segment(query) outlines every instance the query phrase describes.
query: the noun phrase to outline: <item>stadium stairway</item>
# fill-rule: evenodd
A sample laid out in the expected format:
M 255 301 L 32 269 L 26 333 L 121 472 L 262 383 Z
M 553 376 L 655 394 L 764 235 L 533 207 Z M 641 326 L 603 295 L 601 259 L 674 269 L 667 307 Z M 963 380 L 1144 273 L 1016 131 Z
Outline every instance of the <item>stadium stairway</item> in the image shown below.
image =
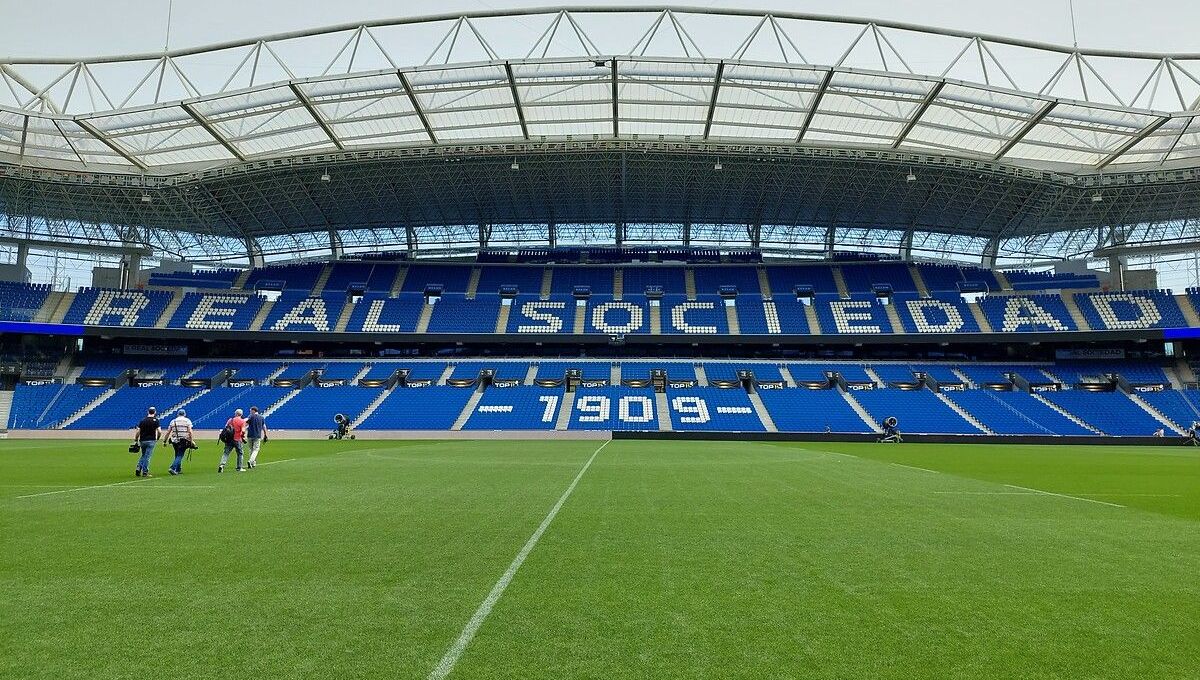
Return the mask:
M 886 315 L 893 329 L 903 329 L 904 327 L 901 321 L 900 316 L 895 304 L 889 304 L 884 306 Z
M 760 395 L 754 390 L 748 391 L 748 397 L 752 407 L 767 432 L 778 432 L 778 429 L 766 406 L 763 402 Z
M 1012 285 L 1007 276 L 1003 271 L 997 269 L 993 271 L 994 276 L 1002 291 L 1012 291 L 1013 289 Z
M 539 300 L 548 300 L 552 294 L 553 276 L 553 268 L 547 267 L 543 269 L 542 279 L 539 294 Z
M 455 368 L 455 364 L 447 364 L 438 379 L 435 385 L 442 386 L 446 386 Z
M 276 301 L 269 300 L 265 300 L 262 304 L 252 321 L 248 330 L 255 331 L 261 331 L 263 325 L 267 319 Z
M 464 292 L 464 298 L 468 300 L 473 300 L 477 296 L 480 279 L 482 275 L 482 268 L 477 266 L 472 268 L 466 288 Z
M 1179 308 L 1187 325 L 1191 327 L 1196 327 L 1200 326 L 1200 318 L 1189 296 L 1185 294 L 1177 294 L 1174 297 Z
M 909 264 L 909 270 L 914 282 L 917 293 L 922 299 L 932 297 L 921 273 L 920 267 L 914 264 Z M 901 326 L 895 326 L 898 328 Z
M 159 328 L 167 328 L 170 321 L 182 303 L 184 296 L 182 290 L 173 290 L 172 297 L 155 323 L 154 327 Z
M 560 404 L 558 417 L 557 417 L 554 430 L 558 431 L 564 431 L 568 429 L 570 422 L 576 396 L 577 392 L 566 392 L 563 396 Z
M 403 287 L 404 281 L 406 277 L 408 269 L 406 266 L 400 266 L 397 271 L 389 290 L 389 297 L 394 299 L 398 297 Z
M 469 398 L 463 407 L 460 413 L 450 428 L 453 431 L 461 431 L 466 424 L 468 420 L 475 411 L 484 394 L 486 388 L 481 384 Z
M 0 431 L 7 432 L 8 425 L 11 411 L 12 403 L 15 391 L 0 391 Z
M 779 368 L 780 375 L 784 382 L 786 387 L 791 388 L 796 388 L 797 384 L 789 368 L 781 365 Z
M 851 393 L 847 392 L 840 384 L 836 388 L 842 396 L 855 412 L 875 433 L 879 434 L 883 431 L 881 427 Z
M 668 414 L 670 406 L 669 402 L 669 398 L 666 392 L 655 392 L 655 400 L 656 412 L 660 414 Z M 658 420 L 658 427 L 659 431 L 673 431 L 673 426 L 670 417 L 660 417 Z
M 1086 317 L 1080 309 L 1075 298 L 1075 293 L 1071 291 L 1063 291 L 1061 294 L 1062 301 L 1077 328 L 1082 331 L 1088 331 L 1092 330 L 1091 326 Z
M 301 390 L 300 388 L 291 390 L 280 399 L 274 403 L 266 407 L 263 412 L 264 418 L 269 416 L 291 400 L 300 394 Z M 282 372 L 283 368 L 279 370 Z
M 334 328 L 334 331 L 340 333 L 345 332 L 351 317 L 355 309 L 356 305 L 348 302 L 343 305 L 340 313 Z
M 1135 393 L 1126 393 L 1129 398 L 1132 401 L 1163 425 L 1168 430 L 1173 432 L 1178 435 L 1183 435 L 1185 432 L 1182 426 L 1176 423 L 1148 402 Z
M 804 313 L 806 318 L 810 334 L 817 335 L 823 334 L 823 330 L 817 313 L 814 305 L 802 305 L 804 309 Z
M 726 318 L 730 335 L 740 335 L 740 326 L 737 314 L 737 310 L 735 305 L 725 305 L 725 310 Z
M 60 293 L 57 305 L 50 314 L 49 323 L 61 324 L 63 320 L 73 304 L 76 296 L 75 292 L 63 292 Z M 47 304 L 50 304 L 48 299 Z
M 875 370 L 874 368 L 866 364 L 863 368 L 865 373 L 876 386 L 880 388 L 886 388 L 887 384 Z
M 246 269 L 241 272 L 234 281 L 231 286 L 232 289 L 237 290 L 243 290 L 252 270 L 250 269 Z
M 367 406 L 362 412 L 352 420 L 350 427 L 354 428 L 358 426 L 374 413 L 380 406 L 392 393 L 398 387 L 394 383 L 392 386 L 380 391 L 380 394 L 371 402 Z
M 649 326 L 651 335 L 662 335 L 662 326 L 661 315 L 662 309 L 661 305 L 650 305 L 648 309 L 649 315 Z
M 201 363 L 197 363 L 191 368 L 182 374 L 179 379 L 180 381 L 194 377 L 199 372 L 204 369 L 205 365 Z
M 951 369 L 954 375 L 958 377 L 969 389 L 974 389 L 978 387 L 978 385 L 958 367 L 952 367 Z
M 1087 430 L 1096 434 L 1103 435 L 1103 432 L 1080 418 L 1074 414 L 1061 407 L 1037 393 L 1030 393 L 1034 398 L 1074 423 Z
M 364 378 L 372 369 L 373 365 L 369 363 L 365 363 L 360 369 L 352 378 L 349 384 L 354 385 L 359 385 L 362 378 Z
M 531 362 L 527 369 L 526 373 L 521 385 L 530 386 L 534 385 L 539 368 L 539 363 Z
M 981 331 L 985 333 L 992 333 L 993 331 L 990 322 L 983 310 L 977 302 L 968 302 L 967 306 Z
M 576 304 L 574 311 L 573 324 L 573 334 L 581 334 L 585 332 L 586 326 L 587 306 Z
M 697 293 L 694 270 L 690 267 L 684 270 L 685 281 L 685 291 L 687 300 L 694 301 L 697 299 Z
M 621 385 L 622 377 L 622 368 L 620 363 L 613 362 L 610 367 L 610 385 Z
M 759 287 L 759 293 L 764 300 L 771 300 L 773 297 L 773 293 L 770 284 L 769 277 L 765 268 L 761 266 L 757 268 L 757 275 Z
M 427 332 L 434 308 L 435 304 L 430 304 L 427 299 L 421 310 L 417 323 L 415 331 L 417 333 L 423 333 Z
M 333 268 L 332 264 L 326 264 L 318 276 L 311 290 L 310 295 L 312 297 L 320 297 L 323 292 L 332 272 Z
M 842 271 L 841 267 L 837 266 L 830 268 L 838 294 L 841 299 L 849 299 L 851 296 Z
M 44 323 L 49 323 L 54 312 L 58 306 L 64 293 L 51 290 L 48 294 L 42 305 L 32 319 L 33 322 Z
M 1197 382 L 1197 378 L 1193 369 L 1187 359 L 1181 357 L 1176 360 L 1176 372 L 1180 380 L 1186 384 L 1193 384 Z
M 263 384 L 270 385 L 278 377 L 287 370 L 288 366 L 287 364 L 281 364 L 263 380 Z
M 988 435 L 995 435 L 995 432 L 972 414 L 950 399 L 943 393 L 939 392 L 935 392 L 936 397 L 969 423 Z
M 512 309 L 512 305 L 502 303 L 499 308 L 494 329 L 495 334 L 503 334 L 507 328 Z
M 70 425 L 77 421 L 115 394 L 118 390 L 110 388 L 105 390 L 93 400 L 89 402 L 76 412 L 59 423 L 56 429 L 65 429 Z

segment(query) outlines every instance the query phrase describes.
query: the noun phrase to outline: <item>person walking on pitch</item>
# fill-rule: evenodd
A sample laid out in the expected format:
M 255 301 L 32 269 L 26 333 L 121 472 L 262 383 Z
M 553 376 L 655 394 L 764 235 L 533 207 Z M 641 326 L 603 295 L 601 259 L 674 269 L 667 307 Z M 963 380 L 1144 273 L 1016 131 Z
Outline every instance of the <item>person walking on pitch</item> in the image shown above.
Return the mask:
M 250 415 L 246 421 L 246 437 L 249 447 L 248 469 L 254 469 L 256 465 L 256 460 L 263 442 L 267 440 L 268 432 L 264 417 L 260 412 L 257 406 L 251 406 Z
M 185 454 L 194 446 L 193 427 L 192 422 L 186 415 L 185 410 L 179 409 L 176 417 L 170 423 L 163 441 L 168 441 L 174 449 L 175 456 L 169 471 L 171 475 L 181 474 L 181 467 Z
M 220 435 L 220 439 L 225 445 L 218 469 L 219 473 L 223 471 L 228 461 L 231 451 L 237 450 L 237 472 L 244 472 L 243 459 L 244 453 L 243 444 L 246 423 L 241 409 L 236 409 L 233 416 L 228 420 Z
M 154 449 L 160 435 L 160 422 L 156 416 L 156 411 L 155 407 L 150 407 L 145 418 L 141 420 L 135 428 L 135 442 L 140 450 L 140 457 L 135 470 L 135 476 L 144 477 L 151 477 L 148 468 Z

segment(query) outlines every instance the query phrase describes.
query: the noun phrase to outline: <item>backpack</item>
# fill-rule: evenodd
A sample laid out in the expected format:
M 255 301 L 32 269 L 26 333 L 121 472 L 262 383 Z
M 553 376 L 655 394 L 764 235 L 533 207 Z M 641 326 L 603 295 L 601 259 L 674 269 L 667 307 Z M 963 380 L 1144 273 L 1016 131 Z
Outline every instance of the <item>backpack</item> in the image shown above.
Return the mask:
M 228 444 L 234 442 L 234 431 L 231 424 L 227 424 L 221 431 L 218 438 L 220 442 Z

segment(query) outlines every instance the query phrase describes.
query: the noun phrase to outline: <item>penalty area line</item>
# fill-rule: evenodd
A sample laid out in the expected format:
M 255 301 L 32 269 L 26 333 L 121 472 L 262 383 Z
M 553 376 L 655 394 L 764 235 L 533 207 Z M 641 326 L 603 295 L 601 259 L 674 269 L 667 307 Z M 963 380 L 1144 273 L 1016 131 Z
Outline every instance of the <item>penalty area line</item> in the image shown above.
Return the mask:
M 939 471 L 905 464 L 892 462 L 891 465 L 929 473 L 940 474 Z
M 1032 488 L 1009 484 L 1005 484 L 1005 486 L 1011 488 L 1043 495 L 1053 496 L 1114 507 L 1121 508 L 1125 508 L 1126 506 L 1101 500 L 1041 490 Z
M 428 680 L 443 680 L 452 672 L 457 662 L 480 628 L 528 556 L 536 546 L 542 536 L 572 493 L 597 456 L 612 440 L 608 439 L 595 450 L 534 532 L 466 624 L 458 637 L 428 676 Z
M 107 484 L 79 487 L 75 487 L 31 494 L 15 496 L 14 498 L 18 499 L 38 497 L 82 491 L 108 488 L 122 486 L 130 484 L 140 484 L 144 486 L 151 486 L 154 488 L 173 489 L 182 488 L 212 488 L 212 485 L 193 485 L 195 484 L 165 486 L 152 484 L 151 480 L 137 479 Z

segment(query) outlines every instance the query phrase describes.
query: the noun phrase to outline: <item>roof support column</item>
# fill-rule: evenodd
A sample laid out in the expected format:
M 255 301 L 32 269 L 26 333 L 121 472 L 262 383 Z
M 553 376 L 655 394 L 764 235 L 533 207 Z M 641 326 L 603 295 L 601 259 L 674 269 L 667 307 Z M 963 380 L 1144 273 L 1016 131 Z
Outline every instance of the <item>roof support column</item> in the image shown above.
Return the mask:
M 615 223 L 615 244 L 619 247 L 623 246 L 625 241 L 626 223 L 618 221 L 620 222 Z
M 557 226 L 555 222 L 551 221 L 547 223 L 548 239 L 549 248 L 553 248 L 557 247 Z
M 752 249 L 759 249 L 761 242 L 761 225 L 759 224 L 748 225 L 748 236 Z
M 691 236 L 692 224 L 690 221 L 683 224 L 682 239 L 683 245 L 686 247 L 691 245 Z
M 254 237 L 246 236 L 245 241 L 249 266 L 253 268 L 263 267 L 265 264 L 265 258 L 260 244 Z
M 416 235 L 413 227 L 406 225 L 405 227 L 407 251 L 412 252 L 416 251 L 418 245 Z
M 19 270 L 27 269 L 27 264 L 29 249 L 29 243 L 21 241 L 17 244 L 16 257 L 16 265 Z
M 343 242 L 338 231 L 335 229 L 329 229 L 328 233 L 330 243 L 331 259 L 335 261 L 341 259 L 344 251 Z
M 825 251 L 827 259 L 832 259 L 834 254 L 836 237 L 836 228 L 832 225 L 827 228 L 825 238 Z
M 485 250 L 488 246 L 490 240 L 491 226 L 481 222 L 478 225 L 478 249 L 481 251 Z
M 981 260 L 981 265 L 988 268 L 995 268 L 998 254 L 999 242 L 999 237 L 994 237 L 989 240 L 984 249 Z
M 910 227 L 903 235 L 900 244 L 899 254 L 902 260 L 911 261 L 912 257 L 912 248 L 914 229 Z

